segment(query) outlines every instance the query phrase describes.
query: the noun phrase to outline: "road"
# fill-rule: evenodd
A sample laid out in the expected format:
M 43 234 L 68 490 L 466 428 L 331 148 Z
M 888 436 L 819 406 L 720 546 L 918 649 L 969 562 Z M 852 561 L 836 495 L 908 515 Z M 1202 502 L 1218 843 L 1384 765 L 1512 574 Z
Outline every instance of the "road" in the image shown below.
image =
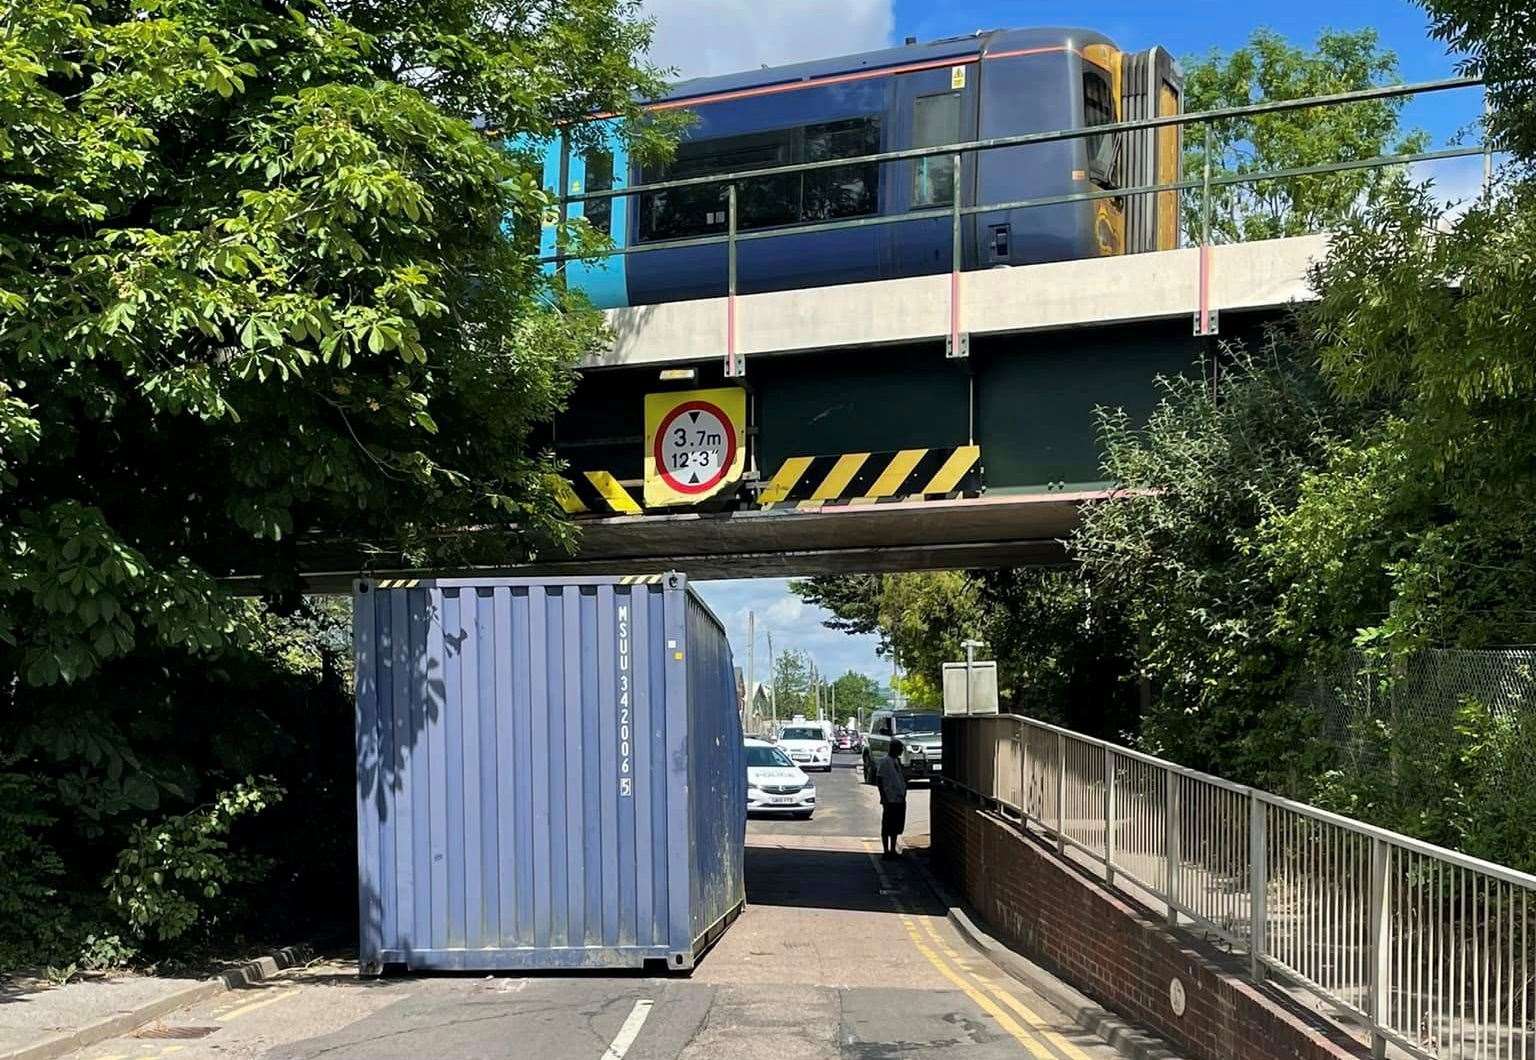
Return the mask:
M 820 808 L 812 822 L 751 820 L 746 858 L 748 908 L 688 979 L 605 975 L 545 977 L 433 977 L 360 981 L 351 962 L 334 959 L 181 1011 L 131 1037 L 106 1042 L 75 1054 L 81 1060 L 387 1060 L 508 1058 L 618 1060 L 883 1060 L 887 1058 L 1101 1060 L 1118 1055 L 971 950 L 951 927 L 910 859 L 878 860 L 878 807 L 873 789 L 860 784 L 853 757 L 844 755 L 831 775 L 817 777 Z M 909 834 L 921 846 L 928 821 L 927 791 L 916 786 L 909 811 Z

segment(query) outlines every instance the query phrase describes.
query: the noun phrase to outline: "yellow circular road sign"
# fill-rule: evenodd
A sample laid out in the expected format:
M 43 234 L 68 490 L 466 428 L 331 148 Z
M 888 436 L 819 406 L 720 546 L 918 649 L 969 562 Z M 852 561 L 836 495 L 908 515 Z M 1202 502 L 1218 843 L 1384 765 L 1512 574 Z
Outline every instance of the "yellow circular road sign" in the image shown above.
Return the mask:
M 739 482 L 745 463 L 745 391 L 740 388 L 720 388 L 651 394 L 645 396 L 646 427 L 644 497 L 646 506 L 686 505 L 704 500 Z

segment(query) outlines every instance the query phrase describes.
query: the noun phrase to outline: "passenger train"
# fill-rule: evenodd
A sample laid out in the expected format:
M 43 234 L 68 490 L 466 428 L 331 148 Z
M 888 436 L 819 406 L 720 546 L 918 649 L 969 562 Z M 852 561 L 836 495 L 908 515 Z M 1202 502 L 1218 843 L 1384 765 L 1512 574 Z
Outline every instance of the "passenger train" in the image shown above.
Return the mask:
M 559 136 L 544 147 L 543 182 L 549 192 L 573 195 L 645 183 L 1095 125 L 1181 112 L 1183 75 L 1165 50 L 1123 53 L 1106 36 L 1080 29 L 1041 28 L 994 31 L 831 59 L 686 81 L 646 106 L 657 109 L 687 108 L 695 117 L 668 165 L 643 167 L 630 163 L 622 139 L 609 129 L 603 145 L 581 152 Z M 1182 151 L 1176 126 L 968 153 L 962 160 L 958 186 L 951 156 L 743 179 L 738 186 L 738 229 L 776 234 L 738 242 L 738 291 L 743 294 L 950 272 L 952 265 L 952 221 L 948 216 L 814 232 L 796 231 L 805 225 L 950 207 L 957 190 L 963 207 L 1177 181 Z M 727 256 L 724 244 L 639 251 L 648 243 L 726 234 L 726 187 L 707 185 L 565 204 L 567 216 L 582 217 L 633 253 L 562 264 L 569 282 L 605 309 L 726 294 Z M 1176 191 L 970 214 L 962 219 L 962 268 L 971 270 L 1171 248 L 1178 242 Z M 556 254 L 554 224 L 542 231 L 543 254 Z

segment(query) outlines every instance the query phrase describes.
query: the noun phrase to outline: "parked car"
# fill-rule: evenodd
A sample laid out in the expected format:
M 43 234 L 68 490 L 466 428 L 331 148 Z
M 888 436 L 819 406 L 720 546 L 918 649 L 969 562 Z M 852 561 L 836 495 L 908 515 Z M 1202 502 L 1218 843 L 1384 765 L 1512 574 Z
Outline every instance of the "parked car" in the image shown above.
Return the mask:
M 809 820 L 814 814 L 817 790 L 808 775 L 791 761 L 783 750 L 763 740 L 748 737 L 744 742 L 747 778 L 747 813 L 785 814 Z
M 814 769 L 830 772 L 832 767 L 832 742 L 829 734 L 818 721 L 786 725 L 780 732 L 778 746 L 785 751 L 794 763 L 807 771 Z
M 941 716 L 936 713 L 905 710 L 881 710 L 872 715 L 870 731 L 866 739 L 862 757 L 863 778 L 866 783 L 874 783 L 876 769 L 881 758 L 886 757 L 892 738 L 899 738 L 904 746 L 900 762 L 907 779 L 928 779 L 941 770 L 942 754 Z

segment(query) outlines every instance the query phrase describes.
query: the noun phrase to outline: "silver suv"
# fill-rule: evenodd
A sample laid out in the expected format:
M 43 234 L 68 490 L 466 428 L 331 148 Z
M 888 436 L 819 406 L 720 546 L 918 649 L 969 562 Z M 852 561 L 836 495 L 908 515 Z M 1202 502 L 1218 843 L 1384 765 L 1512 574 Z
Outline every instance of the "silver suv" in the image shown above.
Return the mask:
M 926 779 L 940 771 L 942 755 L 941 714 L 911 710 L 881 710 L 873 714 L 863 753 L 863 778 L 865 783 L 874 784 L 875 770 L 881 758 L 887 755 L 892 738 L 899 738 L 904 746 L 900 762 L 907 779 Z

